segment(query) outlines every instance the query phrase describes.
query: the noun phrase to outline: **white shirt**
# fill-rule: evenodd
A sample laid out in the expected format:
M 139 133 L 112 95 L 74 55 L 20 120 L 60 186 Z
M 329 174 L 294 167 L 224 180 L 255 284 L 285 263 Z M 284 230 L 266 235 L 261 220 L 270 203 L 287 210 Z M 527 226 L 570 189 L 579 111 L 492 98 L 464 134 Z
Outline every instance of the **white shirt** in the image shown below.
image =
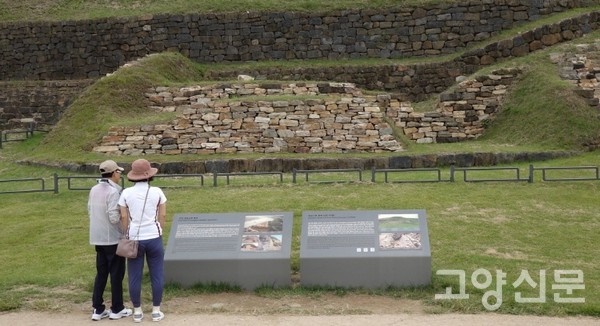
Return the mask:
M 166 203 L 167 199 L 162 190 L 157 187 L 152 187 L 146 182 L 136 182 L 133 186 L 123 190 L 118 203 L 121 207 L 127 207 L 130 215 L 129 228 L 129 239 L 146 240 L 156 238 L 162 236 L 162 229 L 158 220 L 158 205 Z M 148 194 L 144 209 L 144 203 L 147 192 Z M 139 229 L 139 237 L 138 234 L 138 227 Z
M 88 213 L 90 221 L 90 227 L 89 232 L 91 245 L 116 245 L 121 235 L 120 228 L 120 214 L 118 204 L 120 193 L 122 189 L 121 186 L 108 179 L 100 179 L 96 185 L 90 191 L 88 201 Z

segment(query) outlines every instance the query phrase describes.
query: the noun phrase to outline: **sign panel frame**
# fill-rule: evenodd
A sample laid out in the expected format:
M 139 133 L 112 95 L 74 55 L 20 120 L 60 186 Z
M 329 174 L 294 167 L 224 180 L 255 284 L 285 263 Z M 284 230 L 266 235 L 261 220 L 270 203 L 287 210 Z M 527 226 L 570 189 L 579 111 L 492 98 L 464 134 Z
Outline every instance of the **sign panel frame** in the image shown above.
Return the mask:
M 423 286 L 431 284 L 431 255 L 425 210 L 376 210 L 354 211 L 303 211 L 300 253 L 300 281 L 303 286 L 327 286 L 357 288 L 374 288 Z
M 165 253 L 164 265 L 165 281 L 187 287 L 202 283 L 203 284 L 223 283 L 251 290 L 261 286 L 283 287 L 291 285 L 291 252 L 293 212 L 238 212 L 236 213 L 181 213 L 174 216 Z

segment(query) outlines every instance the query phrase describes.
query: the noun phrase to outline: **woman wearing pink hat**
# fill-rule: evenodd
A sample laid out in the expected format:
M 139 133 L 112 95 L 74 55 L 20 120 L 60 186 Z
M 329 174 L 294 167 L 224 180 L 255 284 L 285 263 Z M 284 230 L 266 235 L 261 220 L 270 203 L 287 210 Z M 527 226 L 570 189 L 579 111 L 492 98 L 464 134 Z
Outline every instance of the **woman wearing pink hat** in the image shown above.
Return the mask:
M 150 162 L 144 159 L 137 159 L 132 164 L 132 170 L 126 175 L 129 181 L 134 182 L 133 186 L 123 190 L 119 200 L 122 227 L 129 239 L 139 239 L 138 256 L 132 259 L 128 259 L 128 273 L 130 298 L 134 307 L 133 315 L 134 322 L 141 322 L 143 318 L 143 312 L 141 304 L 141 288 L 144 264 L 144 257 L 147 262 L 151 281 L 153 306 L 152 313 L 152 321 L 161 321 L 164 317 L 164 313 L 159 309 L 162 300 L 164 281 L 163 267 L 164 263 L 164 251 L 162 237 L 162 233 L 166 220 L 166 198 L 162 190 L 157 187 L 149 186 L 159 169 L 151 167 Z

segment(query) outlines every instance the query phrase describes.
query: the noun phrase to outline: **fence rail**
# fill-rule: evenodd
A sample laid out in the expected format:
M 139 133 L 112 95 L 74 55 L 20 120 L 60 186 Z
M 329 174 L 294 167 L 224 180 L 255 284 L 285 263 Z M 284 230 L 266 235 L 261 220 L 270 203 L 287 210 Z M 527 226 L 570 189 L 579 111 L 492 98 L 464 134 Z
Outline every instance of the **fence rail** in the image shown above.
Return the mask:
M 44 178 L 24 178 L 22 179 L 8 179 L 0 180 L 0 184 L 7 184 L 12 182 L 19 183 L 19 186 L 22 186 L 30 182 L 39 181 L 34 184 L 35 188 L 31 189 L 16 189 L 8 190 L 4 191 L 4 190 L 0 191 L 0 194 L 19 193 L 43 192 L 51 191 L 55 193 L 57 188 L 56 183 L 52 189 L 46 188 L 46 182 Z
M 536 173 L 541 171 L 541 180 L 554 182 L 563 181 L 591 181 L 600 180 L 600 168 L 595 166 L 543 167 L 535 167 L 529 164 L 529 174 L 526 178 L 521 176 L 521 169 L 513 167 L 457 168 L 451 165 L 448 178 L 442 178 L 442 169 L 432 168 L 398 169 L 371 169 L 371 183 L 412 183 L 435 182 L 456 182 L 456 175 L 462 174 L 462 182 L 523 182 L 534 183 Z M 50 192 L 59 193 L 62 181 L 66 179 L 66 190 L 89 190 L 96 182 L 99 176 L 59 176 L 55 173 L 50 179 L 53 188 L 47 187 L 48 178 L 0 179 L 0 194 L 43 192 Z M 298 170 L 294 169 L 292 173 L 292 183 L 297 183 L 298 175 L 303 175 L 306 182 L 313 183 L 347 183 L 363 181 L 361 169 L 336 169 Z M 163 188 L 183 188 L 204 187 L 204 174 L 159 174 L 154 176 L 155 184 Z M 284 182 L 284 172 L 248 172 L 246 173 L 212 173 L 214 187 L 218 186 L 218 177 L 226 177 L 226 185 L 230 185 L 230 177 L 252 177 L 247 180 L 262 176 L 276 176 L 280 184 Z M 197 180 L 181 182 L 177 180 L 168 182 L 167 179 L 199 179 L 199 183 Z M 76 180 L 94 180 L 94 182 L 80 182 Z M 122 176 L 120 184 L 124 187 L 125 181 Z M 379 175 L 383 175 L 383 181 L 377 180 Z M 11 187 L 10 183 L 16 183 L 17 187 Z M 33 184 L 33 188 L 27 188 L 28 184 Z M 340 176 L 349 178 L 341 181 Z M 309 175 L 313 176 L 317 179 L 310 179 Z
M 463 182 L 473 182 L 506 181 L 534 181 L 530 178 L 522 179 L 520 176 L 520 169 L 515 167 L 510 167 L 496 168 L 492 167 L 486 168 L 457 168 L 451 167 L 450 177 L 450 181 L 455 181 L 455 172 L 463 172 Z M 510 174 L 506 177 L 502 177 L 505 173 L 499 174 L 493 174 L 493 177 L 481 177 L 477 178 L 477 172 L 514 172 L 514 175 Z M 485 175 L 490 175 L 490 173 L 486 173 Z
M 433 168 L 400 169 L 380 169 L 372 168 L 371 173 L 371 182 L 377 182 L 376 178 L 377 174 L 382 173 L 384 176 L 384 182 L 387 183 L 391 182 L 396 183 L 406 183 L 429 182 L 441 182 L 447 180 L 442 180 L 441 175 L 441 169 Z M 395 179 L 392 181 L 389 180 L 392 175 L 398 176 L 399 175 L 409 175 L 409 174 L 413 176 L 413 178 L 407 179 Z M 434 172 L 435 178 L 429 179 L 431 173 L 428 172 Z
M 535 168 L 533 169 L 542 171 L 542 181 L 571 181 L 592 180 L 596 180 L 600 179 L 599 167 L 593 166 L 581 166 L 579 167 L 551 167 Z M 552 178 L 548 176 L 550 171 L 587 171 L 591 172 L 594 176 L 582 177 L 571 177 L 571 176 L 559 178 Z
M 306 170 L 301 170 L 293 169 L 292 174 L 292 182 L 297 184 L 297 174 L 304 174 L 305 178 L 304 178 L 306 182 L 310 182 L 309 177 L 310 174 L 329 174 L 327 175 L 334 174 L 338 175 L 341 173 L 348 173 L 352 172 L 352 173 L 356 172 L 358 176 L 358 181 L 362 183 L 362 174 L 363 170 L 357 168 L 353 169 L 328 169 Z M 356 180 L 338 180 L 324 179 L 326 180 L 321 179 L 321 180 L 312 181 L 312 183 L 341 183 L 356 182 Z
M 248 172 L 244 173 L 213 173 L 213 186 L 216 187 L 218 186 L 218 176 L 222 176 L 226 177 L 226 182 L 228 186 L 230 183 L 230 177 L 237 176 L 260 176 L 271 175 L 278 176 L 279 178 L 279 182 L 283 184 L 283 173 L 281 172 Z
M 18 141 L 22 141 L 27 139 L 33 136 L 35 129 L 35 125 L 32 123 L 30 123 L 27 128 L 23 129 L 8 130 L 4 130 L 0 131 L 0 149 L 4 148 L 3 147 L 3 143 L 7 142 Z M 13 137 L 9 136 L 12 135 L 23 135 L 25 136 Z
M 170 179 L 174 178 L 175 179 L 188 178 L 190 179 L 195 178 L 199 178 L 199 184 L 195 183 L 191 185 L 171 186 L 173 185 L 160 185 L 161 188 L 169 188 L 190 187 L 199 187 L 204 186 L 204 175 L 200 174 L 158 174 L 153 177 L 156 180 L 166 179 Z

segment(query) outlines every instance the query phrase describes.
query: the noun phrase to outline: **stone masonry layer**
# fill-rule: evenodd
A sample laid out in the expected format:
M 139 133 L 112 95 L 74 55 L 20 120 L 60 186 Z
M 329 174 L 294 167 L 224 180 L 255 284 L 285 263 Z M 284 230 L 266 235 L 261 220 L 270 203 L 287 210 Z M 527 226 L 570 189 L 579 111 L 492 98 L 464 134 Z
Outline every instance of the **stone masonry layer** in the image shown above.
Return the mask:
M 434 112 L 414 112 L 411 106 L 394 100 L 390 105 L 400 108 L 396 125 L 402 129 L 404 134 L 410 139 L 418 143 L 437 143 L 456 142 L 480 137 L 485 132 L 485 125 L 491 121 L 499 110 L 510 87 L 522 73 L 520 69 L 513 68 L 498 70 L 489 75 L 483 75 L 460 82 L 454 90 L 443 93 L 439 96 L 439 104 Z M 396 113 L 392 110 L 387 111 L 391 113 Z
M 64 110 L 81 92 L 86 85 L 102 74 L 113 71 L 126 60 L 157 51 L 147 49 L 134 55 L 128 53 L 134 46 L 121 39 L 119 45 L 97 44 L 98 28 L 93 26 L 100 21 L 84 22 L 6 24 L 6 29 L 0 28 L 0 80 L 9 78 L 43 79 L 36 84 L 31 80 L 25 82 L 3 82 L 0 91 L 0 131 L 25 126 L 34 121 L 37 129 L 48 130 L 55 124 Z M 432 94 L 442 92 L 454 84 L 457 77 L 472 74 L 482 67 L 512 57 L 523 56 L 538 50 L 580 37 L 600 27 L 600 11 L 591 11 L 579 16 L 524 32 L 516 36 L 489 44 L 482 48 L 470 50 L 457 58 L 446 62 L 410 65 L 398 64 L 370 66 L 359 66 L 351 65 L 326 68 L 305 67 L 290 69 L 281 68 L 271 69 L 251 68 L 226 72 L 209 72 L 206 78 L 214 80 L 233 79 L 239 74 L 251 75 L 258 79 L 281 80 L 320 80 L 352 83 L 363 89 L 391 92 L 407 101 L 418 101 L 426 99 Z M 468 8 L 475 11 L 495 5 L 509 6 L 513 10 L 524 10 L 520 6 L 533 6 L 539 9 L 529 10 L 529 21 L 550 13 L 580 5 L 579 1 L 546 1 L 542 3 L 494 0 L 468 4 Z M 464 11 L 463 5 L 456 4 L 452 6 L 433 9 L 405 9 L 414 14 L 421 13 L 446 12 L 452 16 L 457 12 Z M 120 19 L 115 21 L 118 25 L 127 23 L 128 27 L 118 31 L 125 34 L 140 22 Z M 453 42 L 444 42 L 443 53 L 460 50 L 452 47 Z M 48 29 L 44 24 L 49 24 L 61 32 L 51 36 L 46 35 Z M 166 25 L 160 28 L 165 29 L 174 17 L 166 16 L 158 20 Z M 69 48 L 69 53 L 60 50 L 60 58 L 51 58 L 57 50 L 65 46 Z M 511 25 L 510 14 L 502 14 L 501 18 L 506 20 L 502 25 Z M 172 48 L 196 60 L 182 45 L 183 49 Z M 377 29 L 377 24 L 365 24 L 365 34 L 372 28 Z M 108 48 L 116 48 L 108 60 L 105 56 Z M 361 19 L 375 19 L 375 12 L 370 15 L 360 15 Z M 106 35 L 106 43 L 122 36 Z M 74 79 L 71 81 L 42 81 L 50 78 L 59 79 Z M 425 34 L 429 38 L 437 29 L 428 29 Z M 79 41 L 86 45 L 86 49 L 78 48 Z M 85 60 L 71 58 L 78 55 L 85 56 Z M 434 24 L 428 15 L 425 24 Z M 232 17 L 225 15 L 219 17 L 225 21 Z M 322 25 L 309 25 L 305 28 L 317 28 Z M 149 16 L 140 21 L 155 20 Z M 351 15 L 349 11 L 335 15 Z M 77 33 L 71 37 L 64 39 L 71 33 Z M 432 55 L 414 53 L 409 55 Z M 187 18 L 179 23 L 189 22 Z M 106 33 L 112 32 L 107 26 Z M 91 79 L 73 80 L 87 77 Z M 10 31 L 16 28 L 15 35 Z M 59 43 L 45 44 L 50 41 Z M 411 32 L 419 31 L 415 27 Z M 77 41 L 82 36 L 85 40 Z
M 340 83 L 325 83 L 271 84 L 249 83 L 203 86 L 192 86 L 175 89 L 166 87 L 154 87 L 146 95 L 154 105 L 149 110 L 158 111 L 177 112 L 178 116 L 172 123 L 134 127 L 113 127 L 93 151 L 117 155 L 172 154 L 257 153 L 325 153 L 402 151 L 402 147 L 394 135 L 394 129 L 398 128 L 411 139 L 419 143 L 448 142 L 477 138 L 483 133 L 485 121 L 492 119 L 498 110 L 509 86 L 520 73 L 519 69 L 506 69 L 476 79 L 463 81 L 456 90 L 440 96 L 440 105 L 435 112 L 425 113 L 415 112 L 409 103 L 393 98 L 388 94 L 365 96 L 354 84 Z M 271 99 L 278 95 L 282 99 Z M 265 97 L 257 100 L 256 96 Z
M 453 60 L 421 64 L 384 64 L 367 66 L 355 65 L 341 65 L 325 69 L 321 67 L 297 67 L 289 69 L 282 68 L 278 69 L 253 67 L 231 71 L 210 71 L 208 78 L 214 80 L 233 79 L 238 74 L 244 74 L 252 76 L 257 79 L 278 80 L 322 80 L 353 83 L 362 89 L 390 92 L 400 95 L 407 101 L 419 101 L 427 99 L 431 94 L 440 93 L 455 84 L 456 78 L 462 75 L 471 75 L 483 67 L 491 65 L 510 58 L 525 56 L 536 51 L 575 39 L 600 28 L 600 11 L 594 11 L 577 17 L 566 19 L 557 23 L 545 25 L 464 53 Z
M 391 92 L 407 101 L 419 101 L 429 98 L 431 94 L 442 92 L 454 84 L 457 77 L 472 74 L 482 67 L 512 57 L 523 56 L 535 51 L 582 36 L 600 27 L 600 12 L 596 11 L 524 32 L 516 36 L 489 44 L 482 48 L 471 50 L 453 60 L 439 63 L 415 64 L 398 64 L 367 66 L 346 65 L 326 68 L 302 67 L 292 69 L 254 68 L 225 72 L 210 72 L 205 78 L 214 80 L 233 79 L 240 73 L 250 75 L 257 79 L 282 80 L 320 80 L 352 83 L 363 89 Z M 33 121 L 45 130 L 49 129 L 57 120 L 66 107 L 93 79 L 86 80 L 54 81 L 3 82 L 0 91 L 0 130 L 18 127 L 18 122 Z M 0 65 L 0 70 L 6 66 Z
M 581 0 L 470 0 L 450 3 L 431 4 L 419 7 L 398 6 L 379 10 L 368 9 L 325 12 L 281 12 L 195 13 L 176 15 L 151 15 L 133 18 L 116 18 L 78 21 L 0 23 L 0 80 L 23 79 L 43 80 L 96 78 L 114 71 L 124 64 L 152 53 L 167 51 L 178 51 L 193 60 L 201 62 L 238 62 L 268 60 L 370 58 L 395 58 L 444 55 L 463 50 L 513 27 L 542 18 L 551 14 L 585 6 L 594 2 Z
M 385 119 L 385 113 L 377 104 L 351 94 L 360 92 L 351 84 L 325 83 L 320 85 L 314 84 L 263 85 L 251 84 L 207 86 L 196 86 L 174 89 L 159 87 L 150 90 L 147 97 L 155 103 L 154 109 L 162 111 L 176 111 L 179 115 L 171 124 L 149 125 L 138 127 L 114 127 L 93 151 L 114 154 L 137 155 L 144 154 L 202 154 L 225 153 L 278 153 L 283 152 L 306 153 L 331 153 L 399 151 L 403 149 L 393 136 L 393 130 Z M 263 100 L 231 99 L 237 97 L 271 95 L 292 95 L 291 99 L 269 100 L 267 96 Z M 329 93 L 337 94 L 336 98 L 322 96 Z M 294 100 L 295 95 L 303 95 L 309 98 L 298 97 Z

